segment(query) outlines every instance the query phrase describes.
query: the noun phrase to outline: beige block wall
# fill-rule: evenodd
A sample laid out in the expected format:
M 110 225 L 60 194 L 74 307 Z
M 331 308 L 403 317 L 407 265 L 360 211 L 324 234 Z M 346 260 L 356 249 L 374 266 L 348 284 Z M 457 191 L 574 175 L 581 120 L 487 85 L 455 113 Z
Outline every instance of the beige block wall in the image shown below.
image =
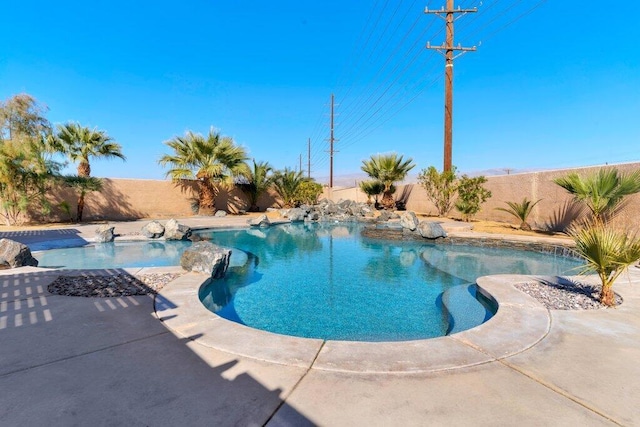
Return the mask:
M 596 172 L 600 167 L 579 168 L 487 177 L 486 188 L 492 192 L 492 196 L 482 207 L 481 211 L 476 215 L 477 219 L 516 223 L 516 219 L 507 213 L 494 209 L 498 207 L 507 207 L 506 202 L 521 202 L 525 197 L 532 201 L 541 200 L 533 209 L 528 221 L 537 228 L 547 230 L 563 230 L 573 220 L 580 216 L 583 209 L 580 204 L 576 204 L 566 191 L 552 181 L 573 172 L 587 175 Z M 417 184 L 398 185 L 395 199 L 405 201 L 407 210 L 437 216 L 437 211 L 434 205 L 427 198 L 424 188 Z M 640 226 L 640 195 L 636 194 L 627 199 L 626 207 L 616 219 L 620 225 L 636 227 Z M 335 201 L 346 199 L 366 201 L 366 196 L 357 188 L 334 189 L 331 191 L 326 188 L 323 196 Z M 625 173 L 640 170 L 640 163 L 614 165 L 620 172 Z M 455 218 L 460 216 L 454 208 L 448 215 Z
M 185 185 L 179 185 L 170 181 L 158 180 L 118 179 L 103 179 L 103 190 L 99 192 L 93 192 L 86 195 L 83 221 L 104 220 L 130 220 L 144 218 L 155 218 L 188 217 L 196 214 L 192 208 L 192 200 L 197 197 L 197 187 L 195 182 L 185 182 Z M 53 207 L 51 214 L 46 216 L 32 214 L 32 218 L 37 221 L 44 222 L 69 221 L 68 215 L 58 207 L 61 201 L 67 201 L 71 207 L 71 213 L 75 216 L 77 201 L 77 197 L 70 188 L 56 187 L 50 193 L 49 199 Z M 216 199 L 216 208 L 232 213 L 248 209 L 248 205 L 245 197 L 241 191 L 236 188 L 229 190 L 219 187 Z M 259 201 L 259 205 L 263 211 L 275 203 L 274 195 L 266 194 Z
M 187 217 L 194 215 L 191 199 L 197 197 L 196 182 L 187 182 L 182 186 L 164 180 L 104 179 L 104 187 L 101 193 L 91 193 L 86 196 L 84 220 L 129 220 L 143 218 Z M 519 202 L 524 198 L 541 201 L 534 209 L 529 219 L 530 223 L 540 229 L 560 230 L 581 214 L 580 206 L 575 204 L 565 190 L 552 181 L 573 171 L 584 174 L 596 172 L 600 167 L 590 167 L 488 177 L 487 188 L 492 192 L 492 196 L 477 215 L 479 219 L 516 223 L 515 218 L 494 208 L 506 206 L 505 201 Z M 436 216 L 436 209 L 426 196 L 425 190 L 418 184 L 398 185 L 396 199 L 405 201 L 407 209 Z M 34 220 L 44 222 L 67 221 L 69 217 L 57 207 L 63 199 L 69 203 L 74 215 L 77 202 L 76 197 L 70 189 L 59 187 L 52 190 L 50 200 L 54 208 L 51 214 L 44 217 L 33 215 Z M 226 190 L 220 187 L 216 200 L 216 208 L 235 213 L 248 208 L 246 199 L 239 189 Z M 325 189 L 322 196 L 337 201 L 343 198 L 365 203 L 368 197 L 356 187 Z M 628 198 L 627 206 L 618 219 L 621 224 L 635 226 L 640 225 L 640 194 Z M 261 210 L 277 205 L 276 196 L 267 193 L 259 202 Z M 623 173 L 640 169 L 640 162 L 614 166 Z M 454 218 L 459 216 L 454 208 L 449 215 Z

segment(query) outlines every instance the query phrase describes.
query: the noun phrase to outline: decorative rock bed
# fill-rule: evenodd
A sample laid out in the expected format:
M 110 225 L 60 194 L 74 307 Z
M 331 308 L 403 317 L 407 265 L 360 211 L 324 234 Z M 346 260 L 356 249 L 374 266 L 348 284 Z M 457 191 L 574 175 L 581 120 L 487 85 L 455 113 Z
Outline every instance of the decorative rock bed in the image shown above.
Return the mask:
M 608 308 L 599 302 L 598 297 L 601 290 L 601 286 L 565 280 L 560 280 L 557 282 L 535 282 L 516 284 L 516 288 L 536 299 L 547 308 L 557 310 L 587 310 Z M 622 304 L 622 298 L 616 294 L 616 305 Z
M 116 297 L 155 294 L 162 289 L 165 285 L 174 280 L 182 275 L 182 273 L 152 273 L 148 274 L 132 275 L 126 274 L 104 275 L 98 275 L 84 274 L 76 276 L 60 276 L 51 283 L 48 287 L 49 292 L 56 295 L 88 297 Z

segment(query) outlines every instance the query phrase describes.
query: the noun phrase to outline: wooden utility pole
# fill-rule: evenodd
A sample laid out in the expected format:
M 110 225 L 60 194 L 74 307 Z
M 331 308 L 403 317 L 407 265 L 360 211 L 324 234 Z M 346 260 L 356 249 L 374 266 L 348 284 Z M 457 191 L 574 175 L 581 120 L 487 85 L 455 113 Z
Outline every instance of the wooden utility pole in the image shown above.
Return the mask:
M 330 171 L 329 188 L 333 188 L 333 159 L 335 151 L 334 148 L 334 142 L 336 141 L 334 137 L 334 94 L 331 95 L 330 119 L 330 139 L 329 137 L 330 147 L 329 151 L 330 157 Z
M 469 51 L 475 51 L 477 47 L 467 48 L 459 46 L 454 46 L 454 14 L 476 13 L 478 8 L 468 9 L 454 9 L 454 0 L 446 0 L 446 7 L 439 10 L 429 10 L 429 7 L 425 8 L 425 14 L 434 14 L 444 19 L 446 23 L 446 42 L 440 46 L 431 46 L 430 42 L 426 44 L 427 49 L 435 49 L 444 55 L 445 59 L 445 106 L 444 129 L 444 171 L 450 171 L 452 168 L 452 151 L 453 109 L 453 61 L 461 55 Z M 459 51 L 460 53 L 454 56 L 454 51 Z
M 307 151 L 308 157 L 308 163 L 307 176 L 309 180 L 311 177 L 311 140 L 312 139 L 308 138 L 308 153 Z

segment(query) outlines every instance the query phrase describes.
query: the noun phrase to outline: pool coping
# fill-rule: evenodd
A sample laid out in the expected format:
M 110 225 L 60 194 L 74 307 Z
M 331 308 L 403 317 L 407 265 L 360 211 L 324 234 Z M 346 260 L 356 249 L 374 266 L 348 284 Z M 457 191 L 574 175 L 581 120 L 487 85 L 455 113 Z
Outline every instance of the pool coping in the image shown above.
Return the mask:
M 551 318 L 550 311 L 533 298 L 515 288 L 514 284 L 536 281 L 552 281 L 559 279 L 554 276 L 534 276 L 509 274 L 486 276 L 476 279 L 480 291 L 497 302 L 498 310 L 492 318 L 477 327 L 451 335 L 423 340 L 384 342 L 335 341 L 287 336 L 256 329 L 224 319 L 209 311 L 199 300 L 198 290 L 209 278 L 204 274 L 188 273 L 171 282 L 160 291 L 155 300 L 155 315 L 174 334 L 202 345 L 236 355 L 267 362 L 309 369 L 358 373 L 411 373 L 444 371 L 475 366 L 501 360 L 525 351 L 540 342 L 550 332 Z

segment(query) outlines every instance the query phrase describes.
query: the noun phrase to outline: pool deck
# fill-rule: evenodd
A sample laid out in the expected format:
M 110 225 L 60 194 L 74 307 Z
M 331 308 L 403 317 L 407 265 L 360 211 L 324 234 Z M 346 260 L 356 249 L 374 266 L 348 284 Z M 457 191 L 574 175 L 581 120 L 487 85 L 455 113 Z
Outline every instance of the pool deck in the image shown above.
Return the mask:
M 531 298 L 513 288 L 510 284 L 529 279 L 521 276 L 492 276 L 478 280 L 480 286 L 495 296 L 501 306 L 497 315 L 485 324 L 465 332 L 431 340 L 386 344 L 348 343 L 290 338 L 253 330 L 216 318 L 193 299 L 194 290 L 205 277 L 189 272 L 167 286 L 158 298 L 146 296 L 115 298 L 88 298 L 59 296 L 48 293 L 47 286 L 60 272 L 27 267 L 0 271 L 0 397 L 0 425 L 186 425 L 262 425 L 277 426 L 320 425 L 640 425 L 640 269 L 635 267 L 614 286 L 625 302 L 617 309 L 581 311 L 546 310 Z M 92 241 L 96 224 L 1 233 L 0 237 L 9 237 L 32 245 L 53 240 Z M 191 226 L 238 226 L 246 223 L 246 217 L 192 218 L 181 221 Z M 112 223 L 125 238 L 140 230 L 145 221 Z

